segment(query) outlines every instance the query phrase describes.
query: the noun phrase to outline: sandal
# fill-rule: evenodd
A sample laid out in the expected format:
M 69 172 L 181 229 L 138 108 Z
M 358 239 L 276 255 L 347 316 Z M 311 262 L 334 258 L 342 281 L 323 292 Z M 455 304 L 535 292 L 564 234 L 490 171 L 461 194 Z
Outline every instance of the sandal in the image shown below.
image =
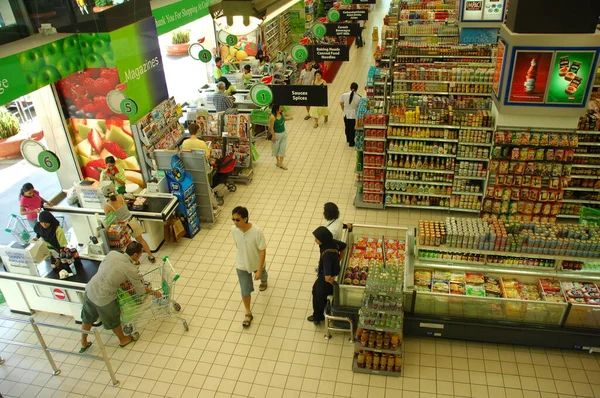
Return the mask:
M 261 282 L 259 286 L 259 291 L 265 291 L 267 289 L 268 285 L 268 283 L 266 282 Z
M 92 346 L 92 342 L 87 342 L 86 346 L 81 348 L 80 347 L 79 354 L 83 354 Z
M 151 263 L 155 263 L 156 259 L 156 257 L 152 256 L 151 258 L 149 255 L 148 259 L 150 262 Z
M 277 167 L 279 167 L 279 168 L 284 170 L 288 170 L 289 169 L 285 166 L 281 165 Z
M 314 124 L 313 127 L 313 128 L 317 128 L 318 126 L 318 124 Z
M 328 116 L 325 116 L 324 123 L 327 123 L 328 121 Z
M 244 320 L 242 324 L 243 327 L 246 328 L 250 326 L 253 319 L 253 315 L 251 314 L 246 314 Z

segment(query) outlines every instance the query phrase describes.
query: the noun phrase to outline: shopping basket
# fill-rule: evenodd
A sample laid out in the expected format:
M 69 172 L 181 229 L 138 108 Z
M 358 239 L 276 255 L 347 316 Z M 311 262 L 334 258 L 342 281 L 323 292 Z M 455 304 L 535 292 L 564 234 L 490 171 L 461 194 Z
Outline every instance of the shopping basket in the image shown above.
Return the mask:
M 159 265 L 152 268 L 146 272 L 139 274 L 142 276 L 144 285 L 153 291 L 149 293 L 137 294 L 134 289 L 132 284 L 128 282 L 121 285 L 117 293 L 117 297 L 121 310 L 121 324 L 126 335 L 139 336 L 138 330 L 151 322 L 174 316 L 182 322 L 185 331 L 189 330 L 187 321 L 179 316 L 179 312 L 182 307 L 174 300 L 175 294 L 175 282 L 179 279 L 180 275 L 176 273 L 169 259 L 166 255 Z
M 600 225 L 600 209 L 593 208 L 587 207 L 582 207 L 580 215 L 579 224 L 590 225 Z
M 271 114 L 268 110 L 262 109 L 254 109 L 251 111 L 251 115 L 250 119 L 253 124 L 263 125 L 267 125 L 269 124 L 270 114 Z

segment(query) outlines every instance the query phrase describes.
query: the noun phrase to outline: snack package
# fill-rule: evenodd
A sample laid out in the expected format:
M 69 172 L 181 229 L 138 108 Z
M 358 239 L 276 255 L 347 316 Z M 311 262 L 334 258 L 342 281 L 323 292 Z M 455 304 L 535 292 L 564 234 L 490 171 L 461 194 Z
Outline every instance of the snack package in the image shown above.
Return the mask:
M 542 301 L 542 299 L 539 293 L 539 289 L 537 285 L 535 284 L 523 283 L 525 284 L 521 284 L 521 290 L 523 297 L 523 299 L 531 301 Z
M 426 286 L 430 288 L 432 280 L 432 272 L 429 270 L 424 270 L 420 269 L 422 270 L 415 270 L 414 273 L 415 285 L 418 286 Z
M 500 285 L 500 281 L 498 278 L 490 276 L 485 276 L 485 292 L 486 296 L 493 297 L 501 297 L 502 293 Z
M 451 281 L 450 284 L 450 294 L 463 295 L 465 295 L 465 283 L 463 282 L 457 282 Z
M 434 279 L 432 283 L 432 292 L 439 293 L 449 293 L 449 281 L 446 280 L 442 280 Z
M 476 285 L 467 284 L 466 287 L 466 295 L 471 296 L 484 297 L 486 296 L 486 292 L 484 286 L 480 284 Z
M 485 282 L 484 277 L 484 275 L 480 273 L 466 273 L 465 277 L 465 281 L 467 284 L 476 285 L 480 285 L 484 283 Z

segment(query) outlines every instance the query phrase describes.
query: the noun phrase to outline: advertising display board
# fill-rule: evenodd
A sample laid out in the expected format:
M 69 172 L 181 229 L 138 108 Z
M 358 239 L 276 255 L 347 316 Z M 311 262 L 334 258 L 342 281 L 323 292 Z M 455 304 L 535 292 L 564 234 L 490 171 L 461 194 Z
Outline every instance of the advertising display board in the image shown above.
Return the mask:
M 547 89 L 549 75 L 554 53 L 553 51 L 526 51 L 518 50 L 513 58 L 512 77 L 509 82 L 508 87 L 509 92 L 508 101 L 512 103 L 535 103 L 540 104 L 544 103 L 545 94 Z
M 598 48 L 569 48 L 513 47 L 504 100 L 504 105 L 531 105 L 553 107 L 584 107 L 593 81 L 598 54 Z M 492 89 L 496 90 L 495 84 Z
M 461 22 L 491 22 L 496 23 L 503 22 L 506 8 L 506 0 L 461 0 Z
M 504 69 L 505 59 L 506 44 L 504 40 L 500 39 L 498 43 L 495 63 L 494 66 L 494 73 L 492 83 L 492 89 L 495 96 L 499 99 L 500 93 L 500 89 L 502 81 L 502 74 Z
M 557 51 L 555 57 L 549 81 L 549 88 L 545 102 L 549 104 L 583 104 L 586 98 L 586 89 L 591 80 L 593 82 L 593 68 L 595 61 L 596 51 Z

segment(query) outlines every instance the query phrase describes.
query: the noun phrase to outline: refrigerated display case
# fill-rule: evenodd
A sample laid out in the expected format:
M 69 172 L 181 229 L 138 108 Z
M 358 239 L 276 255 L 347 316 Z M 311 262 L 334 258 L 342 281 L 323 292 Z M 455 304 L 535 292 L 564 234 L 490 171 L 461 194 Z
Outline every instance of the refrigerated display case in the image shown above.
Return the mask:
M 569 349 L 592 349 L 600 346 L 600 294 L 597 285 L 600 281 L 600 255 L 593 248 L 578 256 L 542 253 L 529 253 L 507 247 L 503 250 L 480 250 L 452 247 L 447 245 L 425 246 L 416 239 L 412 261 L 407 261 L 405 280 L 405 333 L 411 334 L 496 343 L 518 344 Z M 440 277 L 435 288 L 436 275 L 458 275 L 454 289 Z M 500 294 L 494 294 L 495 284 L 487 285 L 488 281 L 499 281 Z M 469 282 L 474 282 L 478 277 L 481 288 L 469 288 Z M 430 275 L 431 289 L 426 288 L 427 275 Z M 448 284 L 448 291 L 443 293 L 444 283 Z M 461 276 L 466 278 L 465 283 L 459 282 Z M 419 231 L 415 229 L 415 236 L 419 236 Z M 507 294 L 507 289 L 514 293 Z

